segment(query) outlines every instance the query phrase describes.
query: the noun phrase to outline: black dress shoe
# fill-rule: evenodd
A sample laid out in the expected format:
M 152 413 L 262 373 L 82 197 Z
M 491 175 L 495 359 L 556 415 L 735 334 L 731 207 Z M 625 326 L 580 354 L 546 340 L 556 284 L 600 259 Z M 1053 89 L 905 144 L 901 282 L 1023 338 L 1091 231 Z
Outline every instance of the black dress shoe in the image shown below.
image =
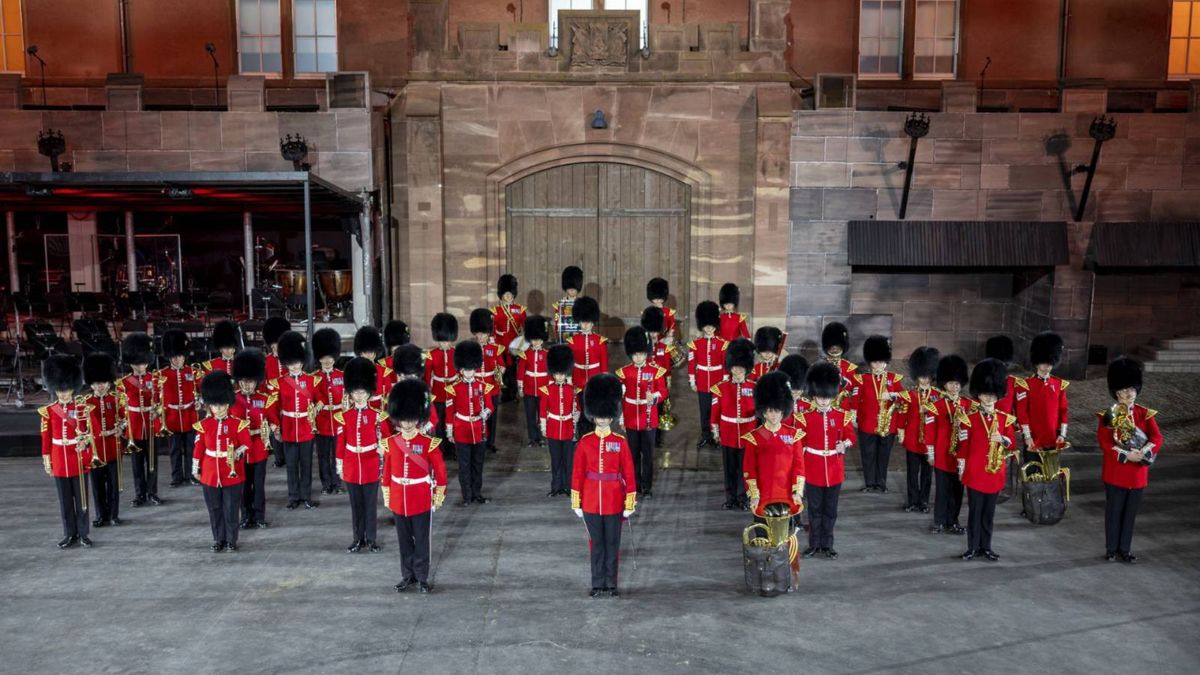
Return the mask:
M 209 548 L 214 552 L 221 552 L 224 550 L 225 546 L 224 542 L 214 542 Z
M 1137 556 L 1131 553 L 1121 554 L 1121 560 L 1126 563 L 1132 564 L 1136 564 L 1137 560 Z
M 468 498 L 463 498 L 459 505 L 462 506 L 469 506 L 472 504 L 472 500 Z
M 136 508 L 144 506 L 146 503 L 146 498 L 136 498 L 131 502 L 131 506 Z
M 432 584 L 425 582 L 418 582 L 418 592 L 424 594 L 432 592 L 433 588 Z
M 912 505 L 906 505 L 902 508 L 904 512 L 911 513 L 917 511 L 918 506 Z
M 741 505 L 735 504 L 734 500 L 726 500 L 722 505 L 722 509 L 729 510 L 736 508 Z
M 367 541 L 367 549 L 372 553 L 378 553 L 382 551 L 381 547 L 374 541 Z
M 156 506 L 164 504 L 162 500 L 156 495 L 151 495 L 147 497 L 147 501 L 151 504 Z
M 416 583 L 416 579 L 405 579 L 398 583 L 394 587 L 397 592 L 402 592 L 412 585 Z
M 837 551 L 831 548 L 825 548 L 824 551 L 826 558 L 832 560 L 838 560 L 838 555 Z
M 70 547 L 77 543 L 77 538 L 73 536 L 70 536 L 63 539 L 57 543 L 57 547 L 61 549 L 65 549 Z
M 551 497 L 558 496 L 561 492 L 557 490 L 552 490 L 547 493 L 546 497 Z
M 292 510 L 296 509 L 299 505 L 299 501 L 288 501 L 286 507 L 288 510 Z
M 94 545 L 88 536 L 83 536 L 79 538 L 79 543 L 86 548 L 90 548 Z
M 961 535 L 965 534 L 965 528 L 964 528 L 957 524 L 953 524 L 948 530 L 949 533 L 955 535 Z
M 973 560 L 976 556 L 976 552 L 973 550 L 969 550 L 960 555 L 961 560 Z
M 199 486 L 203 484 L 197 479 L 193 477 L 189 480 L 190 484 L 194 486 Z
M 498 452 L 498 451 L 497 447 L 493 445 L 488 445 L 487 449 L 489 453 L 494 454 Z
M 984 549 L 983 554 L 988 561 L 994 562 L 999 560 L 999 555 L 994 552 L 990 549 Z
M 620 593 L 616 587 L 607 589 L 607 592 L 610 597 L 619 597 Z
M 361 551 L 365 543 L 365 542 L 359 540 L 354 542 L 349 546 L 347 548 L 347 552 L 352 553 L 357 553 Z
M 860 488 L 859 492 L 862 493 L 870 493 L 875 491 L 873 486 L 865 486 L 861 488 Z
M 700 449 L 713 444 L 713 440 L 709 437 L 705 436 L 698 441 L 696 445 L 696 449 Z
M 271 524 L 267 521 L 256 521 L 254 524 L 257 529 L 267 529 Z
M 930 508 L 928 504 L 920 504 L 918 508 L 921 513 L 926 514 L 930 512 Z
M 321 494 L 326 495 L 328 495 L 332 494 L 332 489 L 327 487 L 325 487 L 321 489 Z
M 813 558 L 819 549 L 815 547 L 810 546 L 803 550 L 802 556 L 806 558 Z
M 653 498 L 653 494 L 651 490 L 647 490 L 643 492 L 643 497 L 647 499 Z
M 881 493 L 885 493 L 889 492 L 889 490 L 886 485 L 877 485 L 879 486 L 875 486 L 877 492 Z
M 1116 553 L 1112 552 L 1107 552 L 1104 557 L 1106 562 L 1112 562 L 1116 560 Z
M 242 529 L 247 529 L 251 526 L 252 522 L 249 518 L 245 518 L 240 521 L 239 526 Z
M 106 521 L 101 518 L 97 518 L 92 521 L 92 526 L 98 528 L 106 526 Z
M 307 500 L 303 502 L 305 509 L 311 509 L 319 507 L 320 503 L 319 501 Z
M 472 502 L 478 504 L 486 504 L 490 502 L 490 499 L 480 495 L 476 495 L 478 496 L 473 497 Z
M 597 587 L 592 587 L 589 593 L 589 597 L 593 598 L 597 597 L 602 593 L 602 589 Z
M 226 550 L 233 552 L 236 552 L 238 549 L 238 545 L 235 543 L 227 543 L 226 546 Z
M 118 517 L 114 517 L 108 522 L 113 526 L 118 526 L 122 525 L 124 521 L 123 521 Z
M 184 482 L 183 481 L 179 481 L 171 480 L 173 481 L 169 482 L 169 487 L 174 488 L 178 487 L 184 484 Z
M 941 525 L 936 525 L 929 528 L 929 533 L 934 534 L 941 534 L 947 532 L 947 528 Z

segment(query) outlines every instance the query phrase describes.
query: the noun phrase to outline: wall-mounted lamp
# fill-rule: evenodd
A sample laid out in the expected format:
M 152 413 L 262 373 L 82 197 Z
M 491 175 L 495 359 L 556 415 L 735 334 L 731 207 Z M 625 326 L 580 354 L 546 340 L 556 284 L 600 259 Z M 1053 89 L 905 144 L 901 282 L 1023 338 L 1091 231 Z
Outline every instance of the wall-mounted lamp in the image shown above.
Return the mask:
M 602 110 L 596 110 L 593 116 L 590 126 L 593 129 L 605 129 L 609 126 Z
M 284 138 L 280 139 L 280 151 L 283 158 L 288 161 L 292 162 L 295 171 L 307 171 L 311 169 L 311 164 L 303 163 L 308 154 L 308 148 L 306 140 L 298 133 L 294 137 L 288 133 Z

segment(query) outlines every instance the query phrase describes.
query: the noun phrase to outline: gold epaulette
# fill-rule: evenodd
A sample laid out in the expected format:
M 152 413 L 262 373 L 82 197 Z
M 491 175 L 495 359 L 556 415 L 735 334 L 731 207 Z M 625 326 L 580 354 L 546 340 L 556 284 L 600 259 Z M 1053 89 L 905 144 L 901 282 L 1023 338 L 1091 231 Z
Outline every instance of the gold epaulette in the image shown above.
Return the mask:
M 250 421 L 242 419 L 244 420 L 241 420 L 237 431 L 240 432 L 246 429 L 250 426 Z
M 543 386 L 538 389 L 538 390 L 541 394 L 545 396 L 549 396 L 548 387 L 548 385 L 543 385 Z
M 506 347 L 502 345 L 495 345 L 496 347 L 496 356 L 501 356 L 499 355 L 503 354 L 506 349 Z
M 608 340 L 605 336 L 600 335 L 599 337 L 598 335 L 599 343 L 600 344 L 604 344 L 609 341 Z
M 658 367 L 657 370 L 656 377 L 663 377 L 667 374 L 667 370 L 661 367 Z
M 1061 384 L 1061 388 L 1064 392 L 1070 385 L 1070 382 L 1066 380 L 1060 378 L 1059 380 Z
M 431 357 L 432 353 L 432 350 L 422 350 L 422 359 L 423 361 L 427 360 Z
M 268 394 L 265 402 L 264 407 L 270 407 L 274 405 L 278 400 L 278 394 L 273 392 Z
M 193 426 L 193 430 L 199 433 L 203 433 L 204 429 L 203 428 L 202 421 L 196 421 Z
M 848 363 L 847 368 L 850 373 L 856 373 L 858 369 L 858 365 L 853 363 Z
M 902 381 L 904 378 L 904 374 L 893 373 L 891 374 L 895 377 L 894 382 L 898 383 Z
M 344 425 L 343 411 L 338 411 L 333 413 L 333 419 L 340 425 Z
M 807 427 L 807 417 L 803 412 L 797 411 L 793 413 L 793 418 L 796 423 L 796 428 L 799 432 L 800 427 Z
M 497 388 L 489 383 L 484 383 L 483 394 L 487 395 Z
M 377 413 L 377 422 L 383 422 L 389 420 L 388 414 L 386 410 L 381 409 Z
M 688 350 L 694 350 L 695 348 L 695 340 L 692 340 L 687 343 Z
M 430 452 L 438 448 L 442 442 L 442 438 L 431 437 L 430 444 Z
M 1145 418 L 1148 419 L 1152 418 L 1158 414 L 1158 411 L 1144 406 L 1138 406 L 1143 408 L 1146 412 Z
M 710 390 L 710 394 L 713 395 L 720 395 L 720 388 L 718 383 L 717 385 L 713 385 Z
M 753 432 L 742 435 L 741 439 L 753 445 L 757 446 L 757 442 L 754 436 Z
M 1016 416 L 1008 413 L 1001 412 L 1004 416 L 1004 429 L 1015 425 L 1017 420 Z
M 1017 387 L 1028 390 L 1028 385 L 1027 381 L 1023 378 L 1015 376 L 1013 376 L 1014 383 Z
M 444 391 L 446 395 L 451 396 L 455 395 L 454 384 L 446 384 L 444 387 Z
M 42 406 L 37 409 L 38 414 L 43 418 L 49 418 L 49 411 L 50 405 L 45 405 L 47 406 Z
M 322 376 L 312 375 L 313 381 L 313 386 L 315 387 L 319 385 L 322 381 Z

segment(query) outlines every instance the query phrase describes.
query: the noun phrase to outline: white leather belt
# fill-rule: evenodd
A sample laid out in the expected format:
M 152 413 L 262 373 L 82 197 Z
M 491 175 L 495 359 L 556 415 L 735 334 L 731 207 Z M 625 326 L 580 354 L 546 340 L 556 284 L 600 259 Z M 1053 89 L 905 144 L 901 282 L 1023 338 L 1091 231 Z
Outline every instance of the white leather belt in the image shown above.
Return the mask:
M 206 456 L 217 458 L 226 458 L 227 452 L 219 452 L 211 450 L 206 449 L 205 452 Z
M 600 367 L 600 363 L 588 364 L 580 364 L 576 363 L 574 367 L 580 369 L 589 370 Z
M 723 365 L 710 366 L 700 365 L 695 366 L 697 369 L 709 372 L 723 369 Z
M 353 446 L 349 445 L 345 446 L 345 449 L 356 454 L 360 454 L 368 452 L 374 450 L 378 447 L 378 444 L 371 444 L 364 446 Z
M 431 378 L 433 381 L 440 382 L 450 382 L 454 380 L 454 377 L 445 377 L 434 375 L 432 375 Z
M 464 421 L 471 422 L 482 421 L 483 419 L 482 415 L 473 416 L 469 416 L 459 413 L 455 413 L 456 418 Z
M 720 419 L 722 421 L 734 424 L 744 424 L 751 423 L 755 421 L 754 417 L 741 418 L 737 417 L 730 417 L 725 415 L 721 415 Z
M 633 405 L 648 405 L 652 403 L 652 401 L 648 399 L 633 399 L 626 397 L 623 402 Z
M 405 486 L 410 485 L 414 485 L 426 483 L 431 483 L 430 476 L 427 475 L 421 478 L 413 479 L 412 478 L 398 477 L 393 475 L 391 479 L 393 483 Z
M 72 446 L 77 444 L 77 440 L 73 439 L 72 440 L 52 439 L 52 444 L 59 446 Z
M 302 412 L 282 411 L 282 415 L 286 417 L 293 418 L 308 418 L 308 412 Z
M 535 378 L 548 376 L 548 372 L 533 372 L 527 371 L 525 374 L 526 377 L 531 377 Z
M 187 403 L 185 404 L 167 404 L 166 407 L 177 410 L 187 409 L 193 407 L 195 403 Z
M 839 453 L 836 449 L 832 450 L 822 450 L 809 447 L 804 447 L 804 452 L 825 457 L 833 456 L 839 454 Z
M 547 418 L 553 420 L 561 422 L 569 421 L 573 420 L 573 415 L 559 415 L 551 413 L 547 413 Z
M 126 412 L 139 413 L 150 412 L 151 408 L 132 406 L 126 406 Z

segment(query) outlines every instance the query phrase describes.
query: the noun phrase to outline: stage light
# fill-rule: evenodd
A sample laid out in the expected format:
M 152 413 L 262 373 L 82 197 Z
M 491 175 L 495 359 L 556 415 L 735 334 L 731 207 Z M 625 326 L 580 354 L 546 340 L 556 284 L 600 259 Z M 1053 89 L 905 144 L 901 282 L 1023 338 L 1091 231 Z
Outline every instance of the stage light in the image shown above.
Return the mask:
M 175 186 L 170 186 L 164 189 L 164 193 L 171 199 L 176 200 L 191 200 L 194 196 L 193 192 L 190 188 Z
M 289 133 L 285 137 L 280 139 L 280 150 L 281 154 L 284 159 L 292 162 L 295 171 L 307 171 L 311 169 L 311 164 L 302 162 L 308 157 L 308 148 L 306 140 L 298 133 L 294 137 Z

